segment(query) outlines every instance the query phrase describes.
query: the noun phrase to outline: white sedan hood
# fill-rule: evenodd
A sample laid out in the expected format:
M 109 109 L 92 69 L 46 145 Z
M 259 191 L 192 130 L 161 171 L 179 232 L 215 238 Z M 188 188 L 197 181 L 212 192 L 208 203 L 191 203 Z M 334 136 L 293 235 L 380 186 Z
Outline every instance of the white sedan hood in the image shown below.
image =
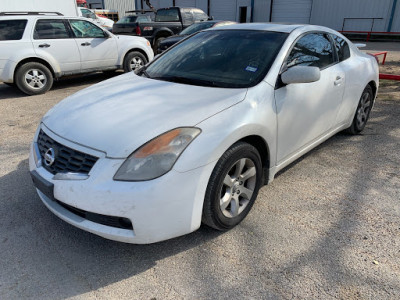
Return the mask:
M 183 126 L 193 126 L 207 118 L 245 99 L 247 89 L 229 89 L 193 86 L 174 83 L 140 77 L 132 72 L 124 75 L 118 76 L 83 90 L 67 98 L 52 108 L 43 118 L 43 123 L 51 130 L 60 136 L 73 142 L 105 152 L 109 158 L 125 158 L 144 143 L 169 130 Z

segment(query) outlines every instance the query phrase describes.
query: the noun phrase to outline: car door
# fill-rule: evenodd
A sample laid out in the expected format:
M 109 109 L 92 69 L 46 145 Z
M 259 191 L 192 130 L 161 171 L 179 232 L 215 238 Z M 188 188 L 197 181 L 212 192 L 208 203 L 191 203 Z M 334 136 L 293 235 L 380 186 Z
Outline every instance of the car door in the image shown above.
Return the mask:
M 71 19 L 69 20 L 75 39 L 76 45 L 78 46 L 80 54 L 82 71 L 101 70 L 116 67 L 118 56 L 118 46 L 115 37 L 107 33 L 97 26 L 89 21 L 77 19 Z
M 280 85 L 275 91 L 275 98 L 277 110 L 278 132 L 278 144 L 277 158 L 278 164 L 283 162 L 291 157 L 324 135 L 332 128 L 342 101 L 345 79 L 343 70 L 337 66 L 337 57 L 330 38 L 327 34 L 319 32 L 314 32 L 303 35 L 299 38 L 291 49 L 283 66 L 283 71 L 298 65 L 307 66 L 315 66 L 320 68 L 320 78 L 317 82 Z
M 80 54 L 77 45 L 73 38 L 72 34 L 69 30 L 65 20 L 61 18 L 56 19 L 37 19 L 34 29 L 32 42 L 37 56 L 49 61 L 53 64 L 57 64 L 60 68 L 61 73 L 65 74 L 72 73 L 78 73 L 80 70 Z

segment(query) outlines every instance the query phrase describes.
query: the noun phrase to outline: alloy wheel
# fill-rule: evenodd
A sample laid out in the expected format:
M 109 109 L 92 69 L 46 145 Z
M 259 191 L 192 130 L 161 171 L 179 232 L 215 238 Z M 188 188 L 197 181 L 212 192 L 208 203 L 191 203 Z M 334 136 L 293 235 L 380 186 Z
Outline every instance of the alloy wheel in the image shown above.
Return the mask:
M 246 207 L 248 205 L 253 194 L 256 186 L 257 171 L 254 162 L 250 159 L 246 158 L 242 158 L 237 161 L 230 167 L 228 172 L 224 178 L 220 193 L 220 208 L 225 217 L 229 218 L 233 218 L 239 215 Z
M 27 85 L 34 89 L 40 90 L 41 89 L 45 86 L 47 82 L 47 78 L 45 74 L 45 73 L 38 69 L 29 69 L 25 74 L 25 81 Z
M 371 106 L 371 97 L 370 93 L 366 92 L 361 97 L 360 105 L 357 111 L 357 124 L 358 128 L 363 128 L 363 127 L 367 120 Z

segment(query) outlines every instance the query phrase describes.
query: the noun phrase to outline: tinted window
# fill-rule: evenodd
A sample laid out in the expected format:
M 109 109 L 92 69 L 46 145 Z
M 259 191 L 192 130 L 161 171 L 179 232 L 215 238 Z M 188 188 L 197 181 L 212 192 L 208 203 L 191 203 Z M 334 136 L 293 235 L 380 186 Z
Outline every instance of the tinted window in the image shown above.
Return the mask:
M 334 63 L 334 58 L 332 46 L 330 40 L 327 35 L 318 33 L 311 33 L 313 34 L 308 34 L 298 40 L 291 52 L 287 60 L 287 67 L 290 67 L 298 65 L 307 66 L 315 66 L 321 68 L 323 68 L 333 63 Z
M 332 35 L 332 36 L 334 40 L 336 49 L 338 54 L 339 60 L 340 61 L 346 60 L 346 59 L 350 57 L 350 51 L 349 46 L 345 40 L 335 35 Z
M 63 20 L 51 20 L 47 19 L 45 20 L 38 20 L 35 27 L 34 34 L 34 39 L 62 39 L 69 38 L 69 34 L 67 29 Z
M 179 18 L 178 10 L 176 9 L 160 9 L 162 10 L 158 10 L 156 16 L 155 21 L 158 22 L 172 22 L 181 20 Z
M 149 20 L 150 22 L 149 17 L 145 16 L 138 16 L 137 18 L 137 22 L 149 22 Z
M 0 41 L 3 40 L 21 40 L 23 35 L 27 21 L 28 20 L 6 20 L 4 21 L 0 21 Z
M 96 19 L 96 17 L 95 13 L 94 13 L 91 11 L 87 9 L 81 9 L 82 15 L 82 16 L 87 18 Z
M 123 24 L 136 22 L 137 16 L 127 16 L 129 17 L 124 17 L 117 22 L 119 24 Z
M 80 38 L 105 38 L 103 30 L 98 27 L 90 22 L 81 20 L 70 20 L 70 23 L 75 36 L 75 37 Z
M 147 75 L 151 78 L 168 81 L 179 82 L 189 84 L 205 86 L 211 86 L 231 88 L 243 88 L 256 85 L 265 77 L 278 52 L 287 36 L 285 33 L 245 30 L 218 30 L 214 31 L 206 31 L 198 33 L 172 48 L 148 66 L 146 72 L 143 76 Z
M 189 35 L 201 30 L 208 29 L 206 28 L 210 28 L 216 23 L 214 22 L 203 22 L 201 23 L 197 23 L 190 26 L 183 30 L 180 34 L 181 35 Z

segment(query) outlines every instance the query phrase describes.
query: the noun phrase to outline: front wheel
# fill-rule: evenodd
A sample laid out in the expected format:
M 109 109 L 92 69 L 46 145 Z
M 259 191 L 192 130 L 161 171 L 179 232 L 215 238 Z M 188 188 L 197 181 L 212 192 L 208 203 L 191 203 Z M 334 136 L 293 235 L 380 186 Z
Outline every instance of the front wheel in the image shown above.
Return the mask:
M 37 95 L 46 93 L 52 87 L 53 83 L 53 78 L 52 74 L 48 68 L 44 65 L 40 63 L 36 62 L 28 62 L 19 67 L 15 75 L 15 79 L 17 87 L 23 92 L 28 95 Z
M 244 142 L 239 142 L 230 147 L 222 156 L 216 165 L 210 178 L 207 188 L 203 209 L 202 223 L 221 231 L 231 229 L 242 221 L 249 212 L 254 203 L 261 185 L 262 177 L 262 166 L 260 156 L 256 148 Z
M 134 71 L 144 66 L 147 62 L 147 60 L 145 56 L 141 53 L 136 51 L 131 51 L 133 52 L 130 52 L 125 56 L 123 66 L 125 72 L 129 72 Z
M 370 85 L 367 85 L 363 92 L 361 96 L 351 125 L 347 130 L 350 134 L 357 134 L 361 132 L 365 127 L 369 117 L 373 102 L 373 93 L 372 89 Z

